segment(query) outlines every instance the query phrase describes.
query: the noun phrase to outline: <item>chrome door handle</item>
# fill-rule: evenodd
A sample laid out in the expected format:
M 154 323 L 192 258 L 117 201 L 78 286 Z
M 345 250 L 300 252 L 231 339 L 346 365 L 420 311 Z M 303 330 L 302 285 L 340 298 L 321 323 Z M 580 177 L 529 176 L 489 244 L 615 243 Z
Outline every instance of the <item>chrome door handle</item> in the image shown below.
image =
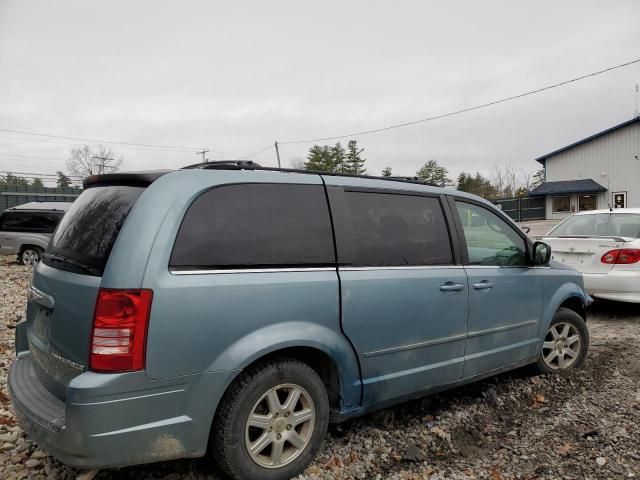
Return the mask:
M 442 285 L 439 287 L 441 291 L 448 292 L 462 291 L 465 287 L 463 284 L 456 283 L 450 282 L 446 282 L 446 283 Z
M 473 288 L 477 290 L 490 289 L 495 285 L 493 283 L 486 280 L 483 280 L 483 281 L 476 283 L 473 284 Z

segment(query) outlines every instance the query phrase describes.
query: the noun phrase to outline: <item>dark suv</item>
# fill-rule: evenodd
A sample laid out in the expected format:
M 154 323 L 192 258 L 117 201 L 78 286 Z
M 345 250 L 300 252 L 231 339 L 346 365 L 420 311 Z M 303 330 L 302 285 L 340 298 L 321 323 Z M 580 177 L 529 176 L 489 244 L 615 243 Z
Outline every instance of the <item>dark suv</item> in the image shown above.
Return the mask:
M 52 234 L 64 214 L 70 207 L 72 203 L 60 202 L 33 202 L 9 208 L 0 214 L 0 255 L 16 255 L 19 262 L 25 265 L 34 266 L 39 262 Z

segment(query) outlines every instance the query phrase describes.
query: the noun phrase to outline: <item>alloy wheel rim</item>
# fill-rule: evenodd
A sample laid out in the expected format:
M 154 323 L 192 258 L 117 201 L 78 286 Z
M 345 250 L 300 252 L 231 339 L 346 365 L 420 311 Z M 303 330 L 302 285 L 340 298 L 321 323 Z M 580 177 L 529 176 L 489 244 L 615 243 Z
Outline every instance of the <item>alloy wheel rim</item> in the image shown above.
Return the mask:
M 315 408 L 310 395 L 304 388 L 294 384 L 281 384 L 270 389 L 255 403 L 247 420 L 245 431 L 245 446 L 252 460 L 259 465 L 266 468 L 277 468 L 282 467 L 292 462 L 303 452 L 310 442 L 315 427 Z
M 24 264 L 30 266 L 34 266 L 38 263 L 39 257 L 38 253 L 36 251 L 29 249 L 28 249 L 24 251 L 22 255 L 22 259 Z
M 546 335 L 543 345 L 543 360 L 548 367 L 554 370 L 560 370 L 570 368 L 577 360 L 581 352 L 581 337 L 579 332 L 575 326 L 566 322 L 561 322 L 551 326 Z

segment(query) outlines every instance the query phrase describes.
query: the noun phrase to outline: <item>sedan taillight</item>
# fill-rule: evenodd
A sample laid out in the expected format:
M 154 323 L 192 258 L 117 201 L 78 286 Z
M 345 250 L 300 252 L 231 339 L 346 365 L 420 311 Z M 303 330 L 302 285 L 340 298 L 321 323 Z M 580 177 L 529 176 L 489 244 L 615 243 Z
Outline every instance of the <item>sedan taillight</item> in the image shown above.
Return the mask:
M 101 289 L 98 293 L 93 322 L 90 349 L 90 359 L 89 366 L 91 370 L 99 372 L 120 372 L 142 370 L 145 365 L 146 337 L 153 292 L 148 289 Z
M 636 263 L 640 261 L 640 249 L 617 249 L 606 252 L 601 258 L 601 262 L 607 264 L 631 264 Z

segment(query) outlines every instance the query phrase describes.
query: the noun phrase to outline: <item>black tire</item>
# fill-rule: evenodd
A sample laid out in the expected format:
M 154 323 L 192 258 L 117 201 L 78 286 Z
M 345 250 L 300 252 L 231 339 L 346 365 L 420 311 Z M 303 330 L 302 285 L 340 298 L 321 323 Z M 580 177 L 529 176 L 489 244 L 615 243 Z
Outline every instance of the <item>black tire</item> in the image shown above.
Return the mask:
M 290 358 L 281 358 L 260 364 L 242 373 L 225 394 L 219 406 L 213 422 L 210 442 L 212 455 L 218 465 L 232 478 L 240 480 L 282 480 L 289 479 L 301 473 L 312 460 L 323 442 L 329 419 L 329 407 L 328 396 L 323 381 L 313 369 L 304 363 Z M 310 397 L 315 414 L 315 418 L 306 431 L 307 442 L 304 448 L 300 448 L 290 462 L 279 467 L 266 467 L 259 464 L 250 454 L 244 437 L 250 433 L 246 422 L 265 394 L 276 387 L 289 385 L 302 388 L 306 397 Z M 295 451 L 293 444 L 289 445 L 285 440 L 278 440 L 287 446 L 288 451 Z M 274 446 L 268 446 L 265 451 L 269 454 L 269 449 Z M 265 428 L 260 434 L 267 434 Z M 285 421 L 281 415 L 279 422 Z
M 539 373 L 544 374 L 554 373 L 581 367 L 587 357 L 589 345 L 589 332 L 585 320 L 576 312 L 567 308 L 562 307 L 558 309 L 545 334 L 543 346 L 536 364 L 536 369 Z M 552 331 L 554 327 L 560 330 L 564 330 L 564 325 L 569 325 L 573 327 L 571 332 L 577 332 L 578 337 L 579 349 L 577 355 L 573 358 L 562 355 L 566 358 L 570 358 L 571 362 L 566 364 L 566 366 L 561 366 L 559 360 L 559 353 L 551 362 L 547 360 L 552 356 L 553 349 L 545 348 L 545 344 L 556 341 L 561 344 L 558 348 L 562 349 L 563 344 L 568 345 L 561 335 L 558 339 L 554 338 Z M 575 347 L 571 345 L 571 351 L 575 351 Z M 558 326 L 562 323 L 562 327 Z M 574 334 L 568 337 L 573 337 Z
M 24 246 L 20 251 L 17 259 L 19 264 L 35 267 L 42 258 L 43 251 L 40 247 L 34 246 Z

